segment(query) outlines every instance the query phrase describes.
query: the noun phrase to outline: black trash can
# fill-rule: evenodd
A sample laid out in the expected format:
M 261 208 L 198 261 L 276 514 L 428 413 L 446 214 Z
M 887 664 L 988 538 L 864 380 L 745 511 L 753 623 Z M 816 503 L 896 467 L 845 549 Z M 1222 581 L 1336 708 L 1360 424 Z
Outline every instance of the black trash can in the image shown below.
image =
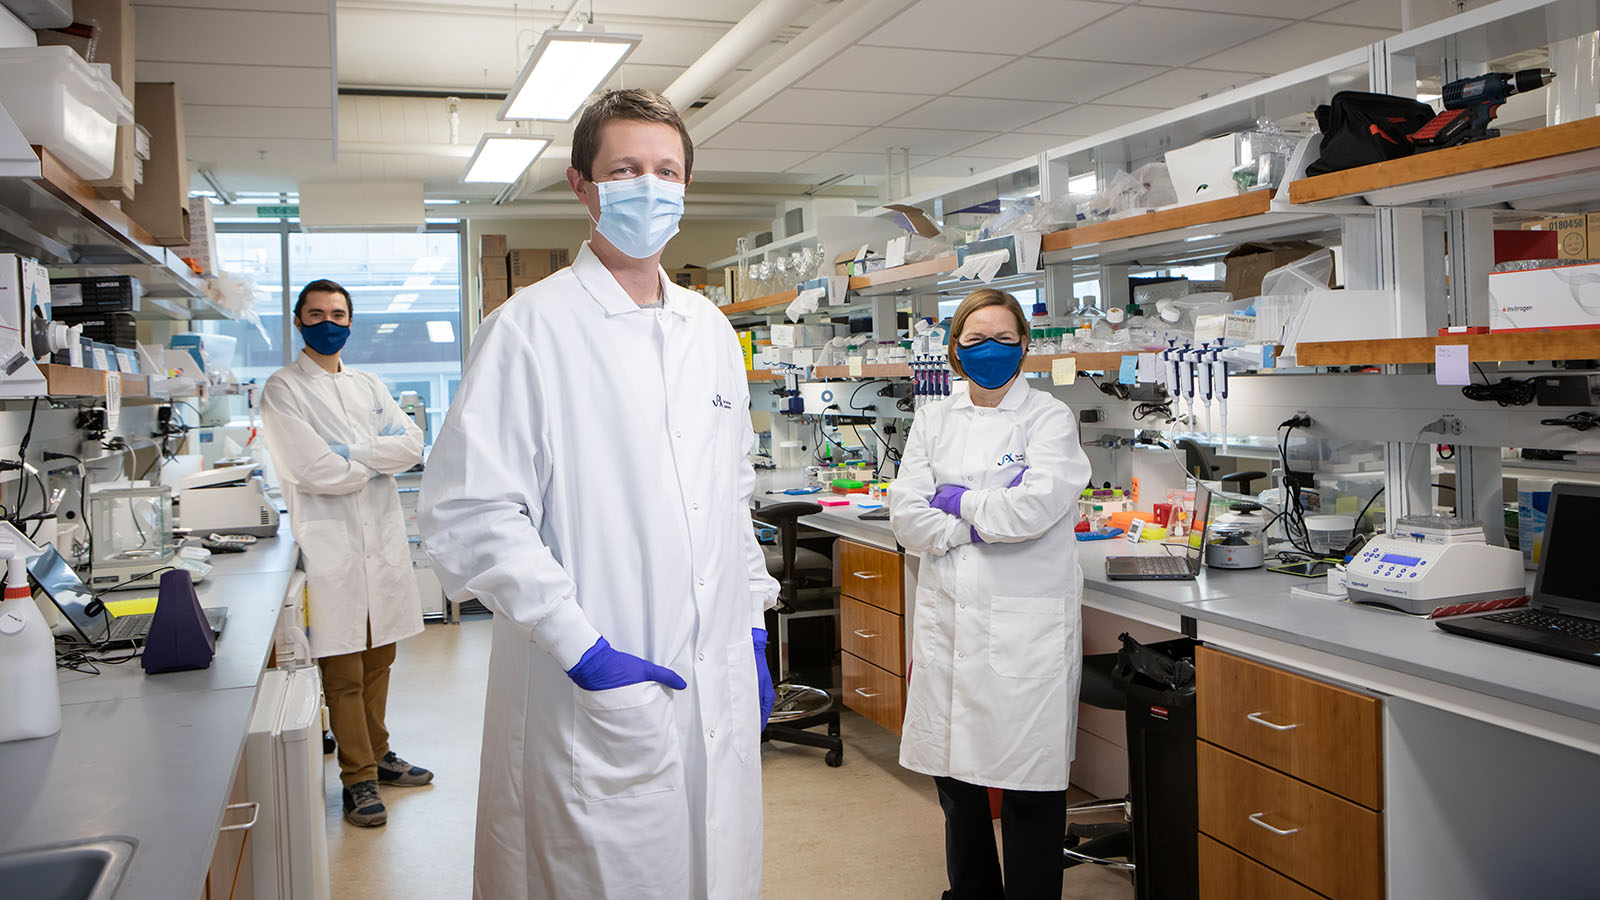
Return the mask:
M 1126 720 L 1129 755 L 1136 899 L 1141 900 L 1198 900 L 1197 726 L 1194 651 L 1199 642 L 1185 638 L 1143 645 L 1124 632 L 1112 678 L 1127 697 Z

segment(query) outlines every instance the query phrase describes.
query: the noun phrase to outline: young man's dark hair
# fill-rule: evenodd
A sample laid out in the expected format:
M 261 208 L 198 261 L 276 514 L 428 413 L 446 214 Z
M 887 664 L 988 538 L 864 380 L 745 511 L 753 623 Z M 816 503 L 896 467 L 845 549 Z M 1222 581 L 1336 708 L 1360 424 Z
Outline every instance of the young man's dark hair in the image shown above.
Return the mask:
M 329 279 L 317 279 L 304 286 L 299 294 L 293 312 L 294 318 L 298 321 L 309 293 L 318 292 L 336 293 L 342 296 L 346 303 L 348 313 L 353 317 L 353 304 L 351 296 L 348 290 L 339 284 Z
M 683 143 L 685 176 L 692 175 L 694 153 L 692 140 L 677 111 L 667 99 L 657 92 L 642 89 L 610 90 L 589 103 L 585 108 L 575 129 L 571 154 L 571 166 L 579 171 L 585 180 L 593 182 L 592 166 L 599 151 L 603 126 L 610 121 L 620 119 L 663 123 L 673 126 L 680 134 Z

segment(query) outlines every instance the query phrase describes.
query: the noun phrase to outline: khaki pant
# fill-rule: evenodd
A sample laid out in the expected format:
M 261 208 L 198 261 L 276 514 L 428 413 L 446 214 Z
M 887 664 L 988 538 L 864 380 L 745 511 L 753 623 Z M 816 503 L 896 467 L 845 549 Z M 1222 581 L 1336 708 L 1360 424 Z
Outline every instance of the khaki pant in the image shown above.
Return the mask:
M 319 662 L 330 723 L 336 742 L 341 781 L 347 787 L 363 781 L 377 781 L 377 764 L 389 751 L 389 734 L 385 724 L 386 706 L 391 668 L 396 656 L 396 645 L 392 643 L 352 653 L 321 658 Z

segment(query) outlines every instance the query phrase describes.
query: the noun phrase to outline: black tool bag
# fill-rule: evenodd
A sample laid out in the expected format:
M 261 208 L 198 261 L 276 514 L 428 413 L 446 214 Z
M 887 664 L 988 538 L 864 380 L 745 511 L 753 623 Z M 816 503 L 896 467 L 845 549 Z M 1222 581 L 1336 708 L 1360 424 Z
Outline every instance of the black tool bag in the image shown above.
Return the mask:
M 1409 156 L 1416 149 L 1407 138 L 1434 118 L 1435 113 L 1431 106 L 1412 99 L 1368 92 L 1342 91 L 1334 95 L 1330 103 L 1318 107 L 1315 114 L 1321 131 L 1320 158 L 1308 167 L 1307 174 L 1313 176 Z

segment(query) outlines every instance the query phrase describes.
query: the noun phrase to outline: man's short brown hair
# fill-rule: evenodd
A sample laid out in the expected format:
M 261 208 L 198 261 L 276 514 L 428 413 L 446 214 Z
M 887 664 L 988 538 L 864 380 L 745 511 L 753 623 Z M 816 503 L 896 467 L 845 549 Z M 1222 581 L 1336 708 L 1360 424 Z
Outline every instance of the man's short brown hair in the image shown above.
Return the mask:
M 585 180 L 593 182 L 592 168 L 599 151 L 603 125 L 613 120 L 622 119 L 669 124 L 677 129 L 683 140 L 685 178 L 692 174 L 694 150 L 692 140 L 678 113 L 669 100 L 657 92 L 641 89 L 621 89 L 609 91 L 594 99 L 585 107 L 575 129 L 571 154 L 571 166 L 579 171 Z

